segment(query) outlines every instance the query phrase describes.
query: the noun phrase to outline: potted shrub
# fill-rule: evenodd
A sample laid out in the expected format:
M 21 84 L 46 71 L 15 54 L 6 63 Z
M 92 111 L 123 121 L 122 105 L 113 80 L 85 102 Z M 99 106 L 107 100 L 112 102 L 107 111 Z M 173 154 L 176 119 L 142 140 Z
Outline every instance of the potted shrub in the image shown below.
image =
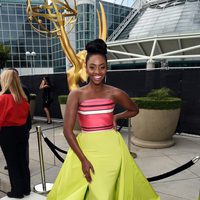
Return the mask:
M 62 117 L 64 120 L 65 107 L 67 100 L 67 95 L 60 95 L 59 94 L 58 99 L 60 105 L 61 115 L 62 113 Z
M 64 120 L 64 116 L 66 104 L 68 95 L 59 95 L 58 98 L 58 100 L 60 104 L 60 106 L 62 117 Z M 80 126 L 78 121 L 77 119 L 75 125 L 74 130 L 80 130 Z
M 172 137 L 175 132 L 178 122 L 180 114 L 181 100 L 180 98 L 174 97 L 172 91 L 168 88 L 157 89 L 153 90 L 144 97 L 137 97 L 133 98 L 139 108 L 139 114 L 131 119 L 131 123 L 133 128 L 133 133 L 131 137 L 131 142 L 138 146 L 150 148 L 163 148 L 168 147 L 174 145 L 174 141 Z
M 6 63 L 9 58 L 10 60 L 10 53 L 11 49 L 10 51 L 11 48 L 10 47 L 5 45 L 1 43 L 0 44 L 0 73 L 2 68 L 3 69 L 4 68 Z

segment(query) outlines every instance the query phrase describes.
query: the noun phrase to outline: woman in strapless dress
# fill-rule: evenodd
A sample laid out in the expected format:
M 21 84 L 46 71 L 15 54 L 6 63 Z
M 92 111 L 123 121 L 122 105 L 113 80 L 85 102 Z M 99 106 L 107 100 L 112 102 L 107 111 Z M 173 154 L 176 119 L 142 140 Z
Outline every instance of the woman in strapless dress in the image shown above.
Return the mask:
M 86 69 L 89 79 L 89 83 L 85 86 L 70 93 L 67 100 L 64 122 L 64 134 L 70 146 L 67 156 L 51 191 L 47 196 L 47 200 L 158 200 L 160 199 L 140 170 L 131 156 L 125 143 L 120 133 L 116 131 L 116 123 L 118 119 L 134 117 L 139 111 L 135 104 L 126 93 L 119 89 L 105 84 L 105 79 L 107 71 L 107 47 L 103 40 L 97 39 L 88 43 L 86 47 L 87 52 L 86 61 Z M 75 123 L 77 114 L 78 114 L 81 132 L 77 137 L 73 134 L 73 130 Z M 114 115 L 113 111 L 116 104 L 120 104 L 126 111 Z

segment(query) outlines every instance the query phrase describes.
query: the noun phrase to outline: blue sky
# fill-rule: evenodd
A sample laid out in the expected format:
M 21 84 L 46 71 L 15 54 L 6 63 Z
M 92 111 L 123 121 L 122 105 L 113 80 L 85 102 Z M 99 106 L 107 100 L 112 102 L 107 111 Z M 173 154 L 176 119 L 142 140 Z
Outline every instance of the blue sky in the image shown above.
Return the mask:
M 131 6 L 132 5 L 134 0 L 102 0 L 105 1 L 113 3 L 120 4 L 120 6 L 123 2 L 123 5 L 127 6 Z M 52 0 L 47 0 L 50 1 Z M 69 2 L 70 0 L 67 1 Z
M 120 4 L 120 6 L 123 2 L 123 5 L 127 5 L 125 6 L 130 5 L 128 6 L 132 5 L 134 0 L 102 0 L 105 1 L 113 3 Z

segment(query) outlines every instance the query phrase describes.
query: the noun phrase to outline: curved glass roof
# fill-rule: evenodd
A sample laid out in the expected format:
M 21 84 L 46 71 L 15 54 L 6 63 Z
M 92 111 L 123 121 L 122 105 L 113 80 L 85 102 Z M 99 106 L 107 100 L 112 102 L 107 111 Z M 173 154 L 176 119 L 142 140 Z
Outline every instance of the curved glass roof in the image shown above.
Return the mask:
M 200 33 L 200 1 L 194 0 L 187 1 L 183 0 L 178 0 L 180 1 L 175 1 L 155 3 L 150 5 L 146 8 L 142 8 L 144 12 L 142 15 L 137 15 L 133 20 L 138 21 L 135 23 L 133 23 L 133 27 L 130 31 L 129 35 L 129 39 L 137 39 L 149 37 L 168 35 L 175 35 L 193 33 Z M 139 19 L 136 20 L 137 16 Z M 127 34 L 125 38 L 123 39 L 127 38 Z M 122 38 L 119 36 L 120 40 Z M 126 28 L 123 30 L 126 31 Z
M 0 3 L 19 3 L 26 4 L 26 1 L 24 0 L 0 0 Z M 45 1 L 41 0 L 33 0 L 30 2 L 35 3 L 42 3 Z

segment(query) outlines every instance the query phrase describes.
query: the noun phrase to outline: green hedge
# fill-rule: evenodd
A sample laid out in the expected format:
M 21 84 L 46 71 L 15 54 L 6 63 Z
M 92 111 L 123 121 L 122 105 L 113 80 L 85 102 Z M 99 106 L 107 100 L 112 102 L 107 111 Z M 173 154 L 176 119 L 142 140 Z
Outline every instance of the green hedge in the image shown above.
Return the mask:
M 135 101 L 139 108 L 150 109 L 176 109 L 181 107 L 181 99 L 176 97 L 169 97 L 165 99 L 160 100 L 156 99 L 153 99 L 149 97 L 134 97 L 136 98 L 131 98 Z
M 174 97 L 174 94 L 172 90 L 168 88 L 164 87 L 160 88 L 151 90 L 146 96 L 147 97 L 139 97 L 131 98 L 135 101 L 139 108 L 150 109 L 164 109 L 162 110 L 169 109 L 176 109 L 181 107 L 181 99 L 176 97 Z
M 58 98 L 59 103 L 62 104 L 66 104 L 67 99 L 68 95 L 59 95 Z
M 162 88 L 158 89 L 155 89 L 148 93 L 146 97 L 135 97 L 131 99 L 134 100 L 138 106 L 139 108 L 150 109 L 164 109 L 162 110 L 169 109 L 176 109 L 181 107 L 181 99 L 177 97 L 173 97 L 173 91 L 172 91 L 168 88 Z M 59 95 L 58 98 L 60 104 L 66 104 L 67 99 L 68 95 Z

